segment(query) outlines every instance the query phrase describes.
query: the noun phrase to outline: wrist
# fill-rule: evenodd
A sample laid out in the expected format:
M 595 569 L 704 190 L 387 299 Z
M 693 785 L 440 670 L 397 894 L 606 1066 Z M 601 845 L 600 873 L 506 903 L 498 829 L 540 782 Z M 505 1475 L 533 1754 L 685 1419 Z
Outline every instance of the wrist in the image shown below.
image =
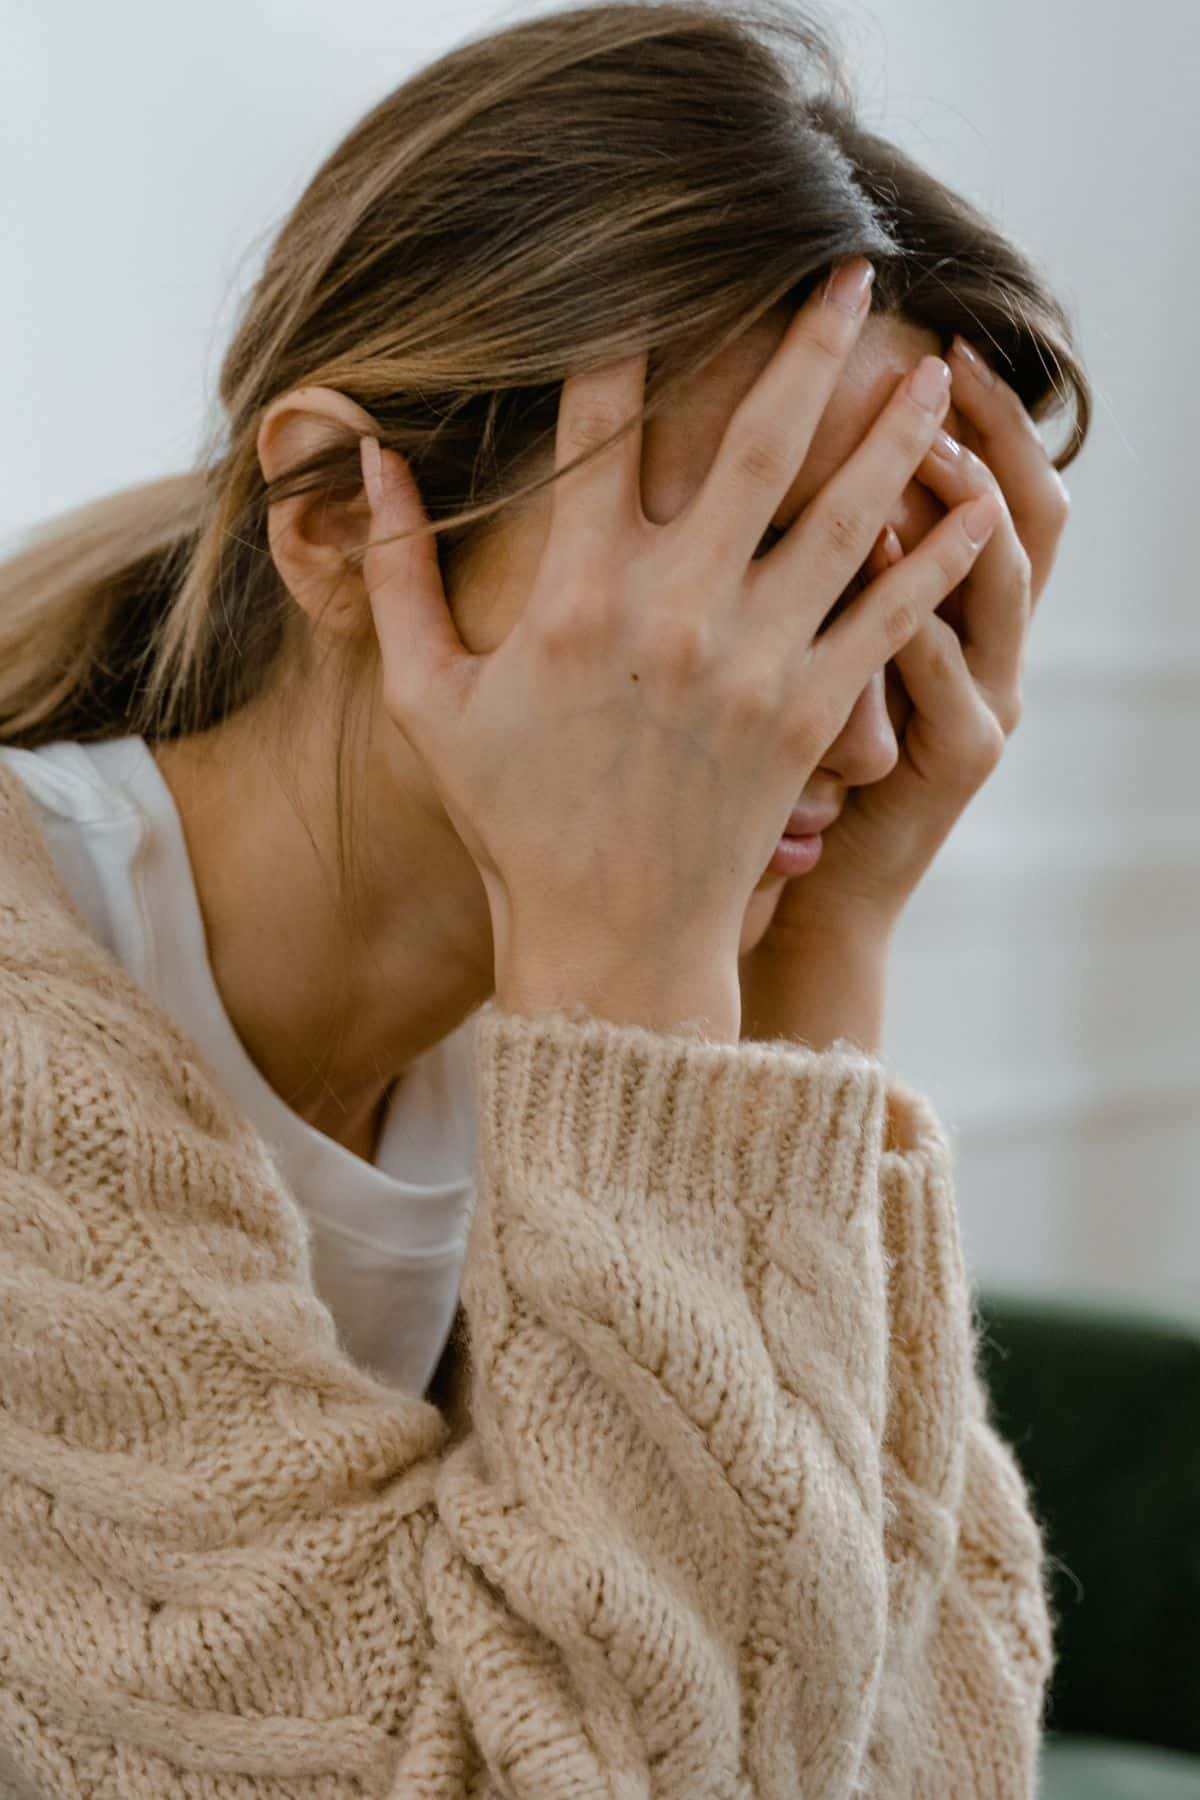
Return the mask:
M 560 945 L 546 933 L 511 934 L 504 958 L 496 961 L 495 999 L 503 1010 L 530 1016 L 579 1008 L 616 1024 L 636 1024 L 652 1031 L 713 1042 L 740 1042 L 742 1005 L 735 950 L 714 945 L 712 941 L 673 945 L 669 959 L 642 946 L 603 947 L 595 943 Z
M 881 1054 L 891 940 L 890 931 L 881 927 L 854 931 L 843 920 L 835 926 L 815 925 L 776 943 L 768 936 L 744 961 L 741 978 L 743 1039 L 781 1039 L 802 1043 L 816 1051 L 828 1050 L 837 1039 L 848 1040 L 872 1056 Z

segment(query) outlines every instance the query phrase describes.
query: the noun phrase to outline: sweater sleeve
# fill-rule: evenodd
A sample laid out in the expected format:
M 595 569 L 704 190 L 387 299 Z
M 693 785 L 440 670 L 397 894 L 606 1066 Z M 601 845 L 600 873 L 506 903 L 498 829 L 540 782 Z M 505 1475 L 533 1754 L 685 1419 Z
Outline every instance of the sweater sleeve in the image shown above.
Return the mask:
M 890 1315 L 880 1205 L 885 1113 L 884 1071 L 854 1049 L 704 1044 L 581 1016 L 520 1017 L 486 1007 L 478 1022 L 478 1190 L 461 1291 L 470 1340 L 470 1428 L 455 1442 L 437 1408 L 384 1387 L 349 1361 L 310 1282 L 303 1220 L 264 1144 L 212 1084 L 182 1034 L 95 964 L 88 984 L 45 968 L 6 967 L 0 1053 L 0 1746 L 31 1787 L 57 1799 L 349 1800 L 785 1799 L 858 1794 L 891 1647 L 884 1477 Z M 1020 1618 L 985 1601 L 992 1544 L 986 1511 L 963 1542 L 950 1586 L 985 1619 L 996 1656 L 979 1679 L 1007 1681 Z M 938 1678 L 916 1582 L 899 1600 L 920 1657 L 897 1644 L 889 1697 Z M 1008 1468 L 1000 1448 L 979 1434 L 977 1489 Z
M 1014 1453 L 992 1422 L 989 1394 L 977 1366 L 980 1337 L 961 1247 L 949 1141 L 927 1100 L 901 1082 L 890 1084 L 880 1177 L 889 1320 L 889 1377 L 883 1460 L 889 1625 L 885 1665 L 868 1758 L 870 1795 L 882 1800 L 909 1793 L 907 1770 L 924 1768 L 929 1792 L 1034 1800 L 1053 1652 L 1054 1623 L 1043 1532 Z

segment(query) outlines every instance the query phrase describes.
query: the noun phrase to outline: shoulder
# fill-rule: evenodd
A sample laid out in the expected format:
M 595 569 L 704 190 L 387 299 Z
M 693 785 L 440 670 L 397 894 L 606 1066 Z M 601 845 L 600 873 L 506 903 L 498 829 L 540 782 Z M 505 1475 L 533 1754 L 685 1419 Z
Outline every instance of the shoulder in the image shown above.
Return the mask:
M 134 1200 L 172 1207 L 186 1194 L 198 1217 L 236 1191 L 248 1224 L 286 1248 L 285 1261 L 295 1261 L 304 1232 L 299 1213 L 270 1148 L 239 1105 L 220 1086 L 193 1040 L 85 928 L 61 885 L 16 776 L 0 763 L 0 1084 L 9 1101 L 0 1118 L 0 1161 L 54 1180 L 54 1170 L 74 1171 L 96 1183 L 123 1184 Z

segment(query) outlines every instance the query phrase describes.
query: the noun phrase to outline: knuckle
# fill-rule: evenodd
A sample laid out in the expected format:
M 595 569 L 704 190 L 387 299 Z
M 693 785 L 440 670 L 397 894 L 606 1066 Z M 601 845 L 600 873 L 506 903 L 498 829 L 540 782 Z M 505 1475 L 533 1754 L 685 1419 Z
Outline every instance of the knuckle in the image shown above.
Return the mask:
M 993 527 L 983 544 L 974 541 L 967 531 L 964 514 L 960 512 L 958 534 L 938 537 L 931 547 L 931 561 L 937 572 L 937 579 L 951 588 L 969 574 L 977 560 L 995 540 L 998 526 Z
M 543 653 L 549 661 L 557 663 L 565 661 L 576 651 L 578 639 L 573 629 L 571 619 L 561 610 L 544 618 L 541 622 L 539 637 Z
M 747 665 L 740 669 L 737 681 L 729 697 L 728 708 L 731 723 L 736 729 L 754 730 L 770 724 L 778 715 L 780 704 L 778 693 L 778 670 L 776 666 Z
M 828 509 L 823 520 L 826 539 L 840 558 L 858 557 L 868 533 L 868 522 L 862 509 L 845 500 L 840 500 Z
M 937 641 L 930 658 L 930 670 L 934 679 L 943 683 L 956 678 L 961 672 L 963 657 L 961 641 L 956 633 L 946 624 L 937 634 Z
M 892 648 L 902 648 L 916 634 L 920 621 L 920 612 L 909 598 L 901 596 L 889 605 L 883 616 L 883 628 L 886 640 Z
M 569 592 L 560 596 L 556 604 L 545 611 L 539 622 L 539 635 L 544 654 L 552 661 L 566 662 L 600 639 L 606 628 L 606 609 L 602 593 L 595 591 L 589 593 Z
M 413 732 L 422 726 L 425 717 L 421 685 L 403 677 L 395 671 L 390 671 L 383 681 L 381 690 L 383 707 L 389 719 L 411 738 Z
M 1034 423 L 1025 402 L 1011 383 L 1001 378 L 996 384 L 997 404 L 1007 411 L 1013 423 L 1026 429 L 1034 429 Z
M 847 352 L 849 339 L 853 334 L 853 323 L 848 314 L 837 308 L 832 312 L 823 307 L 819 313 L 805 320 L 798 330 L 798 335 L 808 351 L 829 365 L 831 369 L 840 369 Z M 840 329 L 843 320 L 846 328 L 844 332 Z
M 1006 738 L 1016 730 L 1022 719 L 1024 708 L 1023 694 L 1017 689 L 1005 696 L 1003 701 L 995 710 Z
M 899 446 L 907 463 L 913 466 L 924 459 L 941 425 L 942 415 L 932 413 L 913 398 L 905 386 L 901 391 L 901 403 L 891 408 L 889 423 L 891 437 Z
M 989 719 L 981 728 L 974 763 L 977 772 L 985 776 L 993 771 L 1002 758 L 1007 740 L 1006 730 L 998 718 L 990 713 Z
M 562 422 L 562 436 L 563 446 L 569 456 L 586 451 L 604 442 L 617 431 L 622 421 L 616 408 L 597 398 L 591 398 L 576 404 L 565 413 Z
M 785 436 L 777 429 L 755 421 L 743 426 L 731 448 L 735 473 L 757 486 L 773 489 L 785 480 L 790 468 L 789 451 Z
M 707 666 L 710 655 L 710 634 L 705 621 L 693 614 L 681 612 L 660 612 L 649 620 L 641 636 L 640 647 L 656 675 L 668 681 L 685 681 L 695 678 Z

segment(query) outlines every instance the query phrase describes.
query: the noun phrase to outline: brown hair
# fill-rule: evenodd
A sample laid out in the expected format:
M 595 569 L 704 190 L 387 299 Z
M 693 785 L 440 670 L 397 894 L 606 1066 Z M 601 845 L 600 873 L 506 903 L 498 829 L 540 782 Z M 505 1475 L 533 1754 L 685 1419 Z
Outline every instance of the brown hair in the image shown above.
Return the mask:
M 257 428 L 270 401 L 296 386 L 319 385 L 341 390 L 373 415 L 381 442 L 406 456 L 422 491 L 449 589 L 456 557 L 479 544 L 503 509 L 551 480 L 558 389 L 567 374 L 650 349 L 645 417 L 771 307 L 796 308 L 836 261 L 865 253 L 876 267 L 872 306 L 950 337 L 957 329 L 1001 370 L 1036 420 L 1074 400 L 1070 437 L 1053 462 L 1064 470 L 1085 442 L 1092 394 L 1062 306 L 1030 259 L 983 214 L 858 120 L 850 81 L 831 31 L 809 7 L 771 0 L 610 0 L 540 15 L 459 45 L 386 95 L 326 158 L 282 227 L 242 311 L 220 374 L 221 414 L 194 469 L 102 498 L 48 522 L 0 568 L 0 742 L 30 747 L 65 737 L 86 741 L 138 732 L 151 742 L 204 731 L 307 662 L 313 634 L 277 575 L 266 535 L 271 503 L 315 487 L 344 499 L 361 487 L 357 436 L 348 432 L 268 484 L 257 459 Z M 344 755 L 351 700 L 376 640 L 346 649 L 338 755 L 338 873 L 347 892 Z

